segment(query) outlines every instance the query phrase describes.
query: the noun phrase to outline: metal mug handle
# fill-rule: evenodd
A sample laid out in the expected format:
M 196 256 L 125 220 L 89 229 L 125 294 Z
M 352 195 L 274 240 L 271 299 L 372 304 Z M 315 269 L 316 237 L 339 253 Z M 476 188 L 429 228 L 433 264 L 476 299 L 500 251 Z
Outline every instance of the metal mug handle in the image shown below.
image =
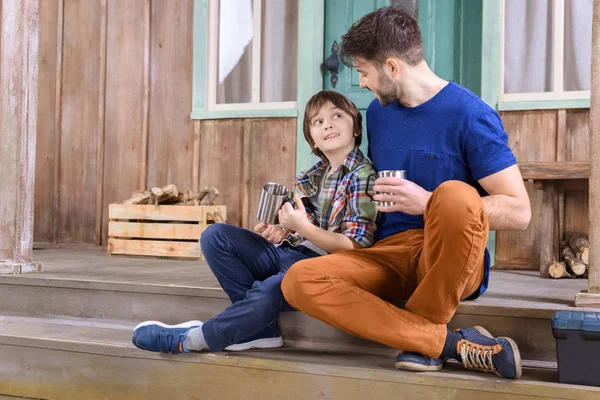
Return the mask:
M 375 180 L 378 178 L 378 174 L 376 173 L 374 173 L 369 175 L 368 174 L 366 187 L 365 192 L 365 194 L 369 197 L 371 202 L 375 201 L 373 197 L 369 192 L 369 184 L 372 177 L 376 179 Z
M 282 206 L 287 203 L 290 203 L 295 210 L 296 208 L 296 203 L 293 197 L 294 195 L 293 191 L 289 191 L 283 201 Z

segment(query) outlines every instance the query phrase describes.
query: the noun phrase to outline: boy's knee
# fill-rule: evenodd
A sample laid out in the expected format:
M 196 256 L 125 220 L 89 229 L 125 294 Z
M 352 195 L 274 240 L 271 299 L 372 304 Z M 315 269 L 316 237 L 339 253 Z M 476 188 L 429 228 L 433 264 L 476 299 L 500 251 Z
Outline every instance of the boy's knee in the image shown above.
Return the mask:
M 219 239 L 225 237 L 229 225 L 218 223 L 209 225 L 200 235 L 200 243 L 202 251 L 204 251 L 210 247 L 214 247 L 217 242 L 218 244 Z

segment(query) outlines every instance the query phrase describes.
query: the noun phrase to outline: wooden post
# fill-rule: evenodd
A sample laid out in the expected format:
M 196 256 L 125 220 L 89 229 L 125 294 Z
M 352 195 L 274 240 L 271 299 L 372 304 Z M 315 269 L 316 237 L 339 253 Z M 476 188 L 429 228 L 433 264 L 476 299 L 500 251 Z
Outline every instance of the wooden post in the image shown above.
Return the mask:
M 591 78 L 590 136 L 589 154 L 590 164 L 589 193 L 589 211 L 590 229 L 589 240 L 590 244 L 589 257 L 589 276 L 588 291 L 576 294 L 575 303 L 577 307 L 600 307 L 600 220 L 598 216 L 600 209 L 600 95 L 600 0 L 593 0 L 593 7 L 592 27 Z
M 42 265 L 32 261 L 35 159 L 37 108 L 38 71 L 39 4 L 38 0 L 1 0 L 1 17 L 0 70 L 0 131 L 1 135 L 0 150 L 0 235 L 0 273 L 19 273 L 41 271 Z
M 558 261 L 554 251 L 554 244 L 556 241 L 556 235 L 554 215 L 556 186 L 555 181 L 543 181 L 543 202 L 542 206 L 543 220 L 543 228 L 540 243 L 541 248 L 540 259 L 540 276 L 543 278 L 549 278 L 549 272 L 548 268 L 553 261 Z

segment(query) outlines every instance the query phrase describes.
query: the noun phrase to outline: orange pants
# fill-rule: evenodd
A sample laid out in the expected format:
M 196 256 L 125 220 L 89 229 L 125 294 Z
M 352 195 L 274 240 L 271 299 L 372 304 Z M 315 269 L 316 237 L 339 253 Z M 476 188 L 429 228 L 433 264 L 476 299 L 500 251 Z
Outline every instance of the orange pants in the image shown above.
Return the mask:
M 372 248 L 342 251 L 330 255 L 301 261 L 293 265 L 287 272 L 282 283 L 282 291 L 289 304 L 311 316 L 354 335 L 406 351 L 412 351 L 436 358 L 440 356 L 445 343 L 447 327 L 460 302 L 477 290 L 484 276 L 484 252 L 488 235 L 488 219 L 480 196 L 474 188 L 462 182 L 448 181 L 439 186 L 433 193 L 424 212 L 425 229 L 404 231 L 378 242 Z M 407 300 L 404 310 L 397 306 L 403 300 Z

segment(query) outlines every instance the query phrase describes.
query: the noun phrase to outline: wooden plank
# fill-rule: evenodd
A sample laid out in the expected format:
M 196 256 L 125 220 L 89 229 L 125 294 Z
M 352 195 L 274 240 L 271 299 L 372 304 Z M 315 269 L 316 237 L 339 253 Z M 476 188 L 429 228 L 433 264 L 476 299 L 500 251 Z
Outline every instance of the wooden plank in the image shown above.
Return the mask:
M 556 161 L 557 122 L 558 124 L 557 110 L 524 110 L 522 111 L 509 111 L 500 113 L 508 138 L 509 145 L 513 151 L 519 163 L 550 161 Z M 496 260 L 500 265 L 514 259 L 523 268 L 535 267 L 539 272 L 540 252 L 540 237 L 542 226 L 542 193 L 533 189 L 532 185 L 528 183 L 527 187 L 531 202 L 532 218 L 529 227 L 524 231 L 496 231 Z
M 118 219 L 137 219 L 163 221 L 175 221 L 204 222 L 204 213 L 208 210 L 212 212 L 219 207 L 215 206 L 185 206 L 161 205 L 157 207 L 153 205 L 135 205 L 109 204 L 109 217 L 111 220 Z
M 105 128 L 106 72 L 107 44 L 107 0 L 101 0 L 100 44 L 98 91 L 99 96 L 98 103 L 97 153 L 96 160 L 96 182 L 97 186 L 96 191 L 96 228 L 95 233 L 96 245 L 101 245 L 102 241 L 103 190 L 104 180 L 104 146 Z
M 144 145 L 144 92 L 145 32 L 143 21 L 147 10 L 145 0 L 122 1 L 116 0 L 108 0 L 107 52 L 106 109 L 105 155 L 103 189 L 104 194 L 103 210 L 107 210 L 110 204 L 128 199 L 135 190 L 146 189 L 139 184 L 144 180 L 144 159 L 146 152 Z M 103 243 L 107 239 L 108 216 L 105 211 L 103 218 Z
M 247 120 L 245 126 L 243 138 L 243 147 L 242 145 L 243 153 L 242 155 L 243 169 L 242 208 L 242 228 L 251 229 L 249 226 L 250 221 L 249 216 L 250 212 L 249 207 L 249 195 L 250 173 L 251 154 L 250 151 L 251 125 L 252 127 L 250 120 Z
M 496 264 L 494 268 L 503 269 L 529 269 L 539 271 L 540 255 L 540 239 L 542 227 L 542 191 L 533 189 L 533 184 L 531 181 L 525 183 L 526 188 L 532 205 L 532 217 L 529 227 L 523 231 L 497 231 L 496 256 Z
M 589 161 L 590 126 L 589 122 L 590 114 L 589 109 L 571 109 L 567 111 L 566 118 L 566 161 Z
M 162 223 L 143 223 L 129 222 L 111 221 L 108 227 L 108 236 L 112 238 L 118 237 L 123 238 L 136 238 L 159 239 L 170 239 L 193 240 L 198 241 L 201 233 L 205 229 L 206 225 L 192 224 Z
M 199 182 L 200 188 L 207 186 L 216 186 L 220 191 L 220 195 L 217 199 L 218 203 L 226 205 L 229 212 L 228 223 L 238 226 L 242 225 L 243 162 L 242 149 L 245 122 L 242 118 L 233 120 L 205 120 L 201 122 Z
M 565 231 L 576 230 L 580 230 L 586 233 L 589 232 L 589 217 L 588 213 L 589 205 L 588 196 L 586 191 L 580 190 L 578 191 L 571 191 L 565 192 Z
M 97 1 L 75 0 L 64 2 L 64 15 L 61 138 L 61 159 L 66 161 L 60 165 L 59 237 L 61 242 L 78 243 L 96 243 L 97 158 L 99 127 L 98 115 L 100 94 L 100 68 L 101 47 L 100 39 L 101 33 L 102 3 Z
M 150 36 L 151 22 L 151 0 L 144 0 L 144 41 L 143 45 L 144 53 L 143 78 L 143 108 L 141 154 L 142 154 L 140 166 L 141 173 L 138 188 L 142 189 L 147 187 L 148 161 L 148 151 L 150 108 L 150 66 L 151 40 Z
M 542 222 L 541 241 L 540 245 L 541 249 L 540 256 L 540 276 L 544 278 L 549 277 L 547 265 L 557 258 L 554 253 L 555 231 L 555 226 L 554 214 L 556 189 L 554 181 L 550 181 L 545 183 L 543 191 L 542 216 Z
M 151 63 L 150 70 L 150 106 L 148 148 L 148 186 L 162 186 L 172 183 L 181 189 L 192 188 L 193 162 L 193 123 L 189 116 L 192 108 L 192 94 L 193 40 L 193 0 L 175 0 L 171 1 L 151 1 L 150 56 Z M 209 151 L 216 151 L 213 147 Z
M 108 238 L 108 254 L 132 255 L 166 257 L 191 258 L 198 259 L 202 257 L 199 242 L 180 242 L 162 241 L 140 240 L 127 240 Z
M 556 110 L 527 110 L 523 111 L 516 111 L 502 112 L 501 116 L 505 130 L 508 134 L 509 145 L 513 151 L 518 162 L 531 162 L 556 161 L 556 155 L 557 119 Z
M 201 121 L 195 119 L 194 124 L 194 136 L 193 159 L 192 187 L 192 190 L 194 192 L 199 190 L 199 178 L 200 156 L 200 137 Z
M 590 200 L 589 210 L 590 222 L 590 256 L 589 260 L 590 264 L 589 275 L 589 293 L 600 297 L 600 219 L 597 217 L 600 212 L 600 157 L 597 156 L 600 154 L 600 1 L 593 1 L 592 53 L 591 84 L 592 91 L 591 96 L 590 119 L 590 143 L 589 150 L 591 167 L 590 186 L 589 194 Z
M 34 242 L 52 242 L 55 229 L 55 193 L 56 185 L 54 181 L 58 158 L 56 149 L 58 140 L 58 127 L 55 121 L 58 115 L 56 111 L 57 91 L 57 82 L 60 59 L 57 55 L 57 47 L 62 40 L 60 36 L 59 15 L 62 11 L 59 6 L 63 1 L 57 0 L 40 1 L 39 73 L 38 110 L 37 116 L 38 122 L 36 144 L 36 156 L 34 222 Z
M 36 131 L 37 121 L 39 16 L 39 2 L 35 0 L 27 1 L 4 0 L 0 4 L 2 11 L 0 18 L 2 33 L 0 40 L 0 131 L 3 143 L 0 147 L 0 186 L 2 190 L 0 197 L 0 259 L 15 263 L 32 263 L 34 199 L 32 192 L 35 188 Z
M 295 167 L 296 145 L 296 118 L 274 118 L 272 119 L 257 119 L 251 121 L 251 132 L 249 150 L 251 155 L 249 168 L 251 172 L 249 182 L 249 228 L 254 227 L 258 222 L 256 215 L 260 194 L 265 183 L 270 182 L 277 182 L 285 185 L 290 189 L 294 185 L 296 173 Z
M 561 161 L 566 161 L 566 138 L 567 122 L 566 120 L 567 116 L 567 112 L 564 108 L 557 111 L 557 130 L 556 153 L 556 161 L 563 162 Z
M 400 372 L 384 367 L 381 354 L 360 354 L 344 352 L 328 354 L 318 350 L 285 348 L 274 351 L 253 351 L 250 355 L 220 353 L 185 357 L 187 362 L 178 361 L 181 357 L 157 356 L 131 348 L 124 333 L 116 329 L 101 329 L 84 326 L 50 325 L 42 322 L 26 324 L 24 320 L 2 326 L 3 342 L 0 347 L 7 360 L 1 370 L 9 384 L 3 385 L 4 393 L 50 399 L 73 400 L 103 400 L 107 398 L 143 399 L 148 400 L 164 399 L 179 400 L 197 397 L 212 399 L 275 399 L 298 400 L 324 398 L 329 399 L 395 399 L 401 392 L 403 400 L 436 399 L 536 400 L 549 399 L 594 399 L 598 394 L 598 388 L 556 383 L 557 372 L 543 369 L 526 369 L 523 379 L 514 381 L 495 378 L 490 374 L 466 371 L 452 362 L 441 372 L 424 374 Z M 182 380 L 175 393 L 163 381 L 172 382 Z M 180 380 L 181 376 L 203 376 L 202 380 L 195 379 Z M 156 379 L 156 371 L 161 371 L 161 379 Z M 85 342 L 78 338 L 95 338 Z M 68 345 L 76 350 L 68 351 Z
M 62 132 L 61 128 L 62 124 L 62 66 L 63 54 L 64 30 L 64 0 L 59 0 L 58 5 L 57 30 L 57 41 L 56 52 L 57 56 L 56 75 L 55 108 L 55 119 L 54 123 L 56 136 L 56 142 L 54 152 L 56 163 L 54 170 L 54 180 L 53 203 L 54 208 L 53 215 L 53 226 L 52 239 L 53 243 L 59 243 L 60 209 L 61 166 Z
M 574 161 L 572 162 L 538 162 L 518 163 L 523 179 L 546 180 L 558 180 L 581 179 L 585 179 L 589 177 L 590 164 L 587 162 Z

